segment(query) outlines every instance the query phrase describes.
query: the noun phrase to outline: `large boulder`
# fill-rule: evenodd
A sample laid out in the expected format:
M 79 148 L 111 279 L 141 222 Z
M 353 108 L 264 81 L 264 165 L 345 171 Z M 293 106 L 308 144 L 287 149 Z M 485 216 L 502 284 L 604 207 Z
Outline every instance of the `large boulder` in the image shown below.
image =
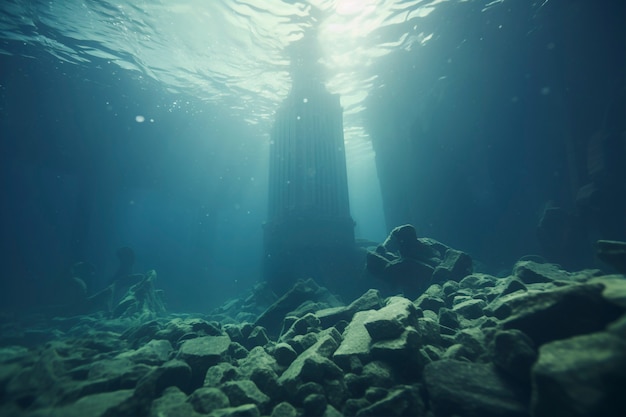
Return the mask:
M 556 281 L 568 281 L 571 275 L 554 264 L 548 263 L 542 263 L 529 260 L 523 260 L 518 262 L 517 262 L 513 268 L 513 275 L 518 278 L 525 284 L 546 283 L 550 283 Z
M 530 337 L 537 346 L 548 342 L 573 336 L 602 330 L 607 324 L 615 320 L 622 314 L 624 310 L 603 297 L 604 284 L 592 283 L 571 285 L 543 291 L 526 293 L 519 295 L 513 294 L 502 302 L 494 311 L 494 315 L 499 318 L 504 318 L 503 325 L 504 329 L 517 329 L 522 331 Z
M 500 370 L 524 384 L 530 383 L 531 368 L 537 358 L 537 352 L 530 338 L 522 332 L 516 329 L 497 331 L 493 341 L 493 349 L 494 363 Z
M 596 254 L 599 259 L 611 266 L 615 268 L 616 271 L 622 274 L 626 274 L 626 242 L 618 241 L 598 240 L 596 244 L 597 251 Z
M 374 276 L 395 284 L 406 291 L 417 290 L 420 294 L 431 282 L 459 281 L 473 272 L 473 259 L 466 253 L 448 247 L 432 239 L 422 238 L 417 238 L 415 228 L 411 225 L 403 225 L 393 229 L 383 244 L 379 245 L 375 251 L 368 252 L 366 259 L 367 270 Z
M 626 415 L 626 398 L 624 390 L 626 386 L 626 340 L 605 332 L 599 332 L 551 342 L 540 347 L 538 360 L 532 369 L 532 411 L 534 417 L 621 417 Z
M 524 396 L 518 387 L 500 376 L 492 365 L 451 360 L 440 360 L 428 364 L 424 369 L 424 379 L 430 403 L 430 407 L 436 416 L 491 417 L 528 417 L 528 411 Z
M 357 359 L 361 361 L 367 361 L 370 357 L 370 346 L 372 339 L 364 324 L 368 319 L 376 314 L 376 310 L 357 311 L 352 320 L 343 333 L 343 340 L 333 355 L 333 360 L 344 369 L 349 370 L 353 359 Z
M 215 365 L 225 358 L 231 342 L 229 336 L 206 336 L 187 340 L 182 343 L 178 351 L 177 358 L 184 361 L 191 367 L 192 375 L 192 386 L 197 387 L 202 386 L 206 372 L 210 366 Z
M 416 308 L 414 304 L 408 299 L 401 297 L 390 297 L 387 301 L 386 305 L 381 309 L 371 313 L 363 323 L 373 341 L 388 339 L 399 337 L 408 326 L 416 327 L 418 317 L 422 317 L 422 312 Z

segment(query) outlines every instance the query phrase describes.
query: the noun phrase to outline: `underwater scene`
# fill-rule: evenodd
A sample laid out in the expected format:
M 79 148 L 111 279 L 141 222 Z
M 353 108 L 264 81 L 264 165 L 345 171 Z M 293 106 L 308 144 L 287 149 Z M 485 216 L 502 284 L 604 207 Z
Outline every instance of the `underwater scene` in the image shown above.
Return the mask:
M 404 416 L 427 417 L 626 417 L 626 1 L 614 0 L 2 0 L 0 10 L 0 417 L 207 417 Z

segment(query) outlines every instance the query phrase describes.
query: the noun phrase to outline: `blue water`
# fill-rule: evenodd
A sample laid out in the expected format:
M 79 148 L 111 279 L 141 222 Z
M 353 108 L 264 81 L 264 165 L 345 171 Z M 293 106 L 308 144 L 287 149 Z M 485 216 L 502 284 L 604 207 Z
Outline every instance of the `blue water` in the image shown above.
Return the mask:
M 469 171 L 460 170 L 462 192 L 437 181 L 450 173 L 420 162 L 420 187 L 405 190 L 422 202 L 442 193 L 466 193 L 471 208 L 456 207 L 455 218 L 419 228 L 423 233 L 487 258 L 491 247 L 503 246 L 499 236 L 477 237 L 471 226 L 496 217 L 518 186 L 520 173 L 528 168 L 530 181 L 566 183 L 562 161 L 541 172 L 552 172 L 553 178 L 534 180 L 532 170 L 517 156 L 486 161 L 502 144 L 472 138 L 495 133 L 504 124 L 535 133 L 549 130 L 555 138 L 570 134 L 558 121 L 575 116 L 552 104 L 532 111 L 543 114 L 542 124 L 529 127 L 515 118 L 532 110 L 510 111 L 511 120 L 490 119 L 493 109 L 527 104 L 530 96 L 552 103 L 566 101 L 574 88 L 592 96 L 623 87 L 604 80 L 580 78 L 562 57 L 571 53 L 564 32 L 585 43 L 603 39 L 603 1 L 588 7 L 556 0 L 434 1 L 351 0 L 283 1 L 222 0 L 152 1 L 34 1 L 5 0 L 0 7 L 0 112 L 2 204 L 2 302 L 9 310 L 47 303 L 58 279 L 74 261 L 83 260 L 95 265 L 94 289 L 105 285 L 116 270 L 115 249 L 130 245 L 137 253 L 136 271 L 156 269 L 172 310 L 207 310 L 258 282 L 262 245 L 261 225 L 266 219 L 269 134 L 276 109 L 290 90 L 288 46 L 312 26 L 317 26 L 327 90 L 341 96 L 352 214 L 358 237 L 381 242 L 393 225 L 386 224 L 381 190 L 372 135 L 400 137 L 416 130 L 441 132 L 441 126 L 480 125 L 469 139 L 446 135 L 435 143 L 421 142 L 420 148 L 435 155 L 447 148 L 455 149 L 453 166 L 460 167 L 469 159 L 475 163 Z M 587 64 L 613 67 L 623 64 L 618 45 L 598 44 L 612 60 L 580 59 Z M 516 209 L 534 221 L 542 214 L 538 203 L 523 207 L 523 198 Z M 581 116 L 600 121 L 605 110 L 597 105 Z M 503 104 L 481 100 L 483 92 L 499 92 Z M 521 257 L 534 247 L 507 242 Z M 401 188 L 406 169 L 402 167 L 395 181 Z M 541 157 L 537 163 L 551 165 L 550 159 Z M 451 208 L 430 206 L 432 213 Z M 515 215 L 498 221 L 515 222 Z M 396 219 L 415 220 L 403 214 Z

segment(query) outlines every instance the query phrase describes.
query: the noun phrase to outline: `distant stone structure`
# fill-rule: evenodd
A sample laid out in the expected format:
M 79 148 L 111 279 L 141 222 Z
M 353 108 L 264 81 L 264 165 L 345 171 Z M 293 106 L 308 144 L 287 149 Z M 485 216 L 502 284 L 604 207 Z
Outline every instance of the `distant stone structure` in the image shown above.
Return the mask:
M 343 113 L 338 95 L 328 93 L 322 80 L 316 36 L 307 35 L 294 44 L 291 51 L 291 74 L 293 83 L 291 91 L 277 112 L 271 139 L 270 156 L 268 219 L 264 226 L 265 276 L 272 286 L 280 290 L 288 289 L 299 278 L 313 278 L 322 283 L 342 270 L 355 245 L 354 232 L 354 222 L 350 215 L 343 131 Z

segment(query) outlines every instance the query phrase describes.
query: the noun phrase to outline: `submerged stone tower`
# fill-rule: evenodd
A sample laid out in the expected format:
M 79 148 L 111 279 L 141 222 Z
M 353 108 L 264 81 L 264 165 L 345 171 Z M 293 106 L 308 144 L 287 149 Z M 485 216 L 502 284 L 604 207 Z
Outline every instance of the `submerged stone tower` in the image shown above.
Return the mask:
M 343 130 L 343 113 L 338 95 L 331 94 L 326 89 L 322 79 L 316 38 L 309 34 L 291 47 L 291 75 L 293 83 L 290 93 L 278 110 L 271 136 L 270 157 L 268 219 L 264 227 L 265 257 L 264 261 L 265 277 L 276 290 L 287 290 L 296 279 L 311 277 L 323 284 L 345 269 L 354 249 L 354 223 L 350 215 Z

